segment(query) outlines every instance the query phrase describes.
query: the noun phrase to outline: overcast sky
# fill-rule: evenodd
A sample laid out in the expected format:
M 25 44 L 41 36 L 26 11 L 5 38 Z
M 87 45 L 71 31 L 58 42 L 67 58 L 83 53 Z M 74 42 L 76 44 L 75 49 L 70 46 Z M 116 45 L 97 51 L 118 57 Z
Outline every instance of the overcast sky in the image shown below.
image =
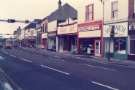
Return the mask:
M 13 18 L 21 20 L 29 19 L 30 20 L 37 19 L 37 18 L 41 19 L 45 17 L 50 13 L 55 10 L 58 6 L 57 4 L 58 0 L 1 0 L 0 5 L 0 19 L 2 19 Z M 1 22 L 0 23 L 0 34 L 3 33 L 1 34 L 9 33 L 13 33 L 14 29 L 15 31 L 18 25 L 24 26 L 23 25 L 19 23 L 18 24 L 14 23 L 16 24 L 12 24 Z M 76 6 L 78 5 L 78 0 L 62 0 L 63 4 L 66 3 L 68 3 L 74 6 Z M 74 7 L 76 8 L 78 7 Z

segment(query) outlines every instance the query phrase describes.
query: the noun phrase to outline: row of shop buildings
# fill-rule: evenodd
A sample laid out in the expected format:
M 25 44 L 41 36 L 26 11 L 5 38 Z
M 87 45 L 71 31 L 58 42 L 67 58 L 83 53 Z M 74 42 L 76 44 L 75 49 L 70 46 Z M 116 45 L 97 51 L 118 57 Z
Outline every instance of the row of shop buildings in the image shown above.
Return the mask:
M 74 6 L 67 4 L 67 3 L 63 5 L 61 1 L 59 0 L 58 4 L 58 8 L 49 15 L 43 19 L 38 21 L 35 25 L 34 27 L 31 27 L 31 23 L 27 26 L 21 31 L 25 35 L 19 34 L 19 36 L 23 36 L 23 39 L 20 39 L 21 43 L 25 45 L 26 43 L 33 46 L 50 50 L 58 52 L 69 52 L 83 54 L 91 55 L 101 57 L 107 57 L 109 51 L 110 52 L 111 52 L 113 58 L 122 60 L 129 59 L 133 60 L 135 57 L 135 0 L 80 0 L 81 4 L 78 5 L 80 6 Z M 25 34 L 27 33 L 31 32 L 33 34 L 27 35 Z M 111 37 L 111 34 L 113 30 L 113 37 Z

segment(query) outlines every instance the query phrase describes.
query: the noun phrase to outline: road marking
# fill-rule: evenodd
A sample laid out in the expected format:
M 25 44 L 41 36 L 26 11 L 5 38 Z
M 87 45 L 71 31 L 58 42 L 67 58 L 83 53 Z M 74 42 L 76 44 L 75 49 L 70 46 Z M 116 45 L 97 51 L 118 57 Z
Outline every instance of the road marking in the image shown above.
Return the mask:
M 0 60 L 4 60 L 4 57 L 0 56 Z
M 8 52 L 4 51 L 3 52 L 3 53 L 8 54 Z
M 55 55 L 54 57 L 56 58 L 60 58 L 60 56 Z
M 111 90 L 119 90 L 119 89 L 111 87 L 111 86 L 100 83 L 95 81 L 91 81 L 91 83 L 101 86 L 107 88 Z
M 11 54 L 10 56 L 16 58 L 16 56 Z
M 44 68 L 45 68 L 58 72 L 69 76 L 71 74 L 66 72 L 53 68 L 52 68 L 48 66 L 44 65 L 39 65 Z
M 100 66 L 96 66 L 88 64 L 83 64 L 92 68 L 104 69 L 102 70 L 112 71 L 116 72 L 117 70 L 104 67 Z
M 62 59 L 60 61 L 64 62 L 66 60 Z
M 32 63 L 32 61 L 24 58 L 22 58 L 20 59 L 26 62 Z
M 62 62 L 66 61 L 59 56 L 56 56 L 55 54 L 54 58 L 59 59 L 58 61 L 64 61 Z

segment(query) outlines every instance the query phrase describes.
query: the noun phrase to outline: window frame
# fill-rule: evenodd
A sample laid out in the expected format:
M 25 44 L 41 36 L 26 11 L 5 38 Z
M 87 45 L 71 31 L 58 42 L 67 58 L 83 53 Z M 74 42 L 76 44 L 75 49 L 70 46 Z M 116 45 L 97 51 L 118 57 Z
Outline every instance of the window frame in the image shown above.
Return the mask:
M 113 19 L 118 18 L 118 1 L 112 1 L 111 4 L 111 18 Z M 115 9 L 114 10 L 114 8 L 115 8 Z
M 94 4 L 88 4 L 90 5 L 86 5 L 85 8 L 85 21 L 89 21 L 94 20 Z

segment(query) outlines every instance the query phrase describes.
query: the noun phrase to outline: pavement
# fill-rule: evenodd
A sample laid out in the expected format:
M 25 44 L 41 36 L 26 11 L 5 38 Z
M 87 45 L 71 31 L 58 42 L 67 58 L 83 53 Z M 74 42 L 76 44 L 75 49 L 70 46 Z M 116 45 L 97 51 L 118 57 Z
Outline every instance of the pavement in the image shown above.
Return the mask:
M 30 52 L 34 52 L 38 54 L 45 55 L 47 54 L 45 53 L 49 52 L 49 55 L 51 52 L 52 55 L 56 55 L 61 57 L 65 56 L 63 57 L 67 56 L 65 57 L 71 57 L 72 59 L 72 57 L 82 60 L 90 61 L 94 61 L 99 63 L 103 63 L 114 64 L 128 66 L 130 68 L 135 68 L 135 61 L 131 60 L 133 61 L 129 60 L 126 60 L 112 59 L 108 62 L 107 58 L 96 57 L 94 56 L 83 55 L 68 53 L 62 53 L 50 51 L 44 49 L 32 48 L 24 48 L 24 47 L 20 49 Z
M 0 52 L 0 57 L 1 55 L 0 62 L 0 67 L 5 70 L 6 74 L 7 72 L 13 80 L 21 87 L 25 90 L 135 90 L 135 85 L 134 87 L 135 79 L 134 80 L 135 72 L 135 68 L 129 67 L 131 66 L 117 64 L 113 63 L 105 63 L 101 61 L 100 62 L 93 58 L 87 58 L 79 57 L 74 55 L 57 53 L 49 51 L 43 50 L 39 51 L 38 49 L 31 49 L 27 48 L 23 49 L 17 48 L 19 49 L 1 49 Z

